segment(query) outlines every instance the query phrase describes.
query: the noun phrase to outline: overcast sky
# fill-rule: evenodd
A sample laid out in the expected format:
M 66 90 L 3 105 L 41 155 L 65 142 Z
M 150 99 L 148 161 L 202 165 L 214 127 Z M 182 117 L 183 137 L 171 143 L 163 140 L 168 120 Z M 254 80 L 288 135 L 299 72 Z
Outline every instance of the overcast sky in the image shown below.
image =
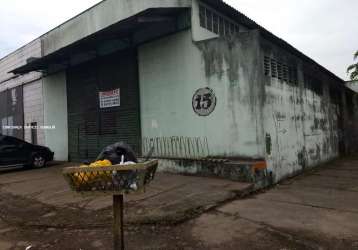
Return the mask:
M 304 53 L 342 78 L 347 80 L 346 67 L 353 62 L 353 54 L 358 48 L 358 0 L 273 0 L 269 1 L 261 0 L 226 0 L 226 2 L 245 14 L 259 24 L 290 43 Z M 77 14 L 100 1 L 101 0 L 63 0 L 59 1 L 39 0 L 1 0 L 0 17 L 0 58 L 13 51 Z

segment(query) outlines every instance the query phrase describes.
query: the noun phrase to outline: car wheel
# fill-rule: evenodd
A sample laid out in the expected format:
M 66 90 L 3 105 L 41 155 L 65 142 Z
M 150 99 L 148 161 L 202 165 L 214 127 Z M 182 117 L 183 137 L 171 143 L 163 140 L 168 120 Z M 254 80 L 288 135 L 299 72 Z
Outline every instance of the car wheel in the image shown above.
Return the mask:
M 45 157 L 44 157 L 41 155 L 35 155 L 33 158 L 32 163 L 32 167 L 37 168 L 42 168 L 46 165 L 46 161 Z

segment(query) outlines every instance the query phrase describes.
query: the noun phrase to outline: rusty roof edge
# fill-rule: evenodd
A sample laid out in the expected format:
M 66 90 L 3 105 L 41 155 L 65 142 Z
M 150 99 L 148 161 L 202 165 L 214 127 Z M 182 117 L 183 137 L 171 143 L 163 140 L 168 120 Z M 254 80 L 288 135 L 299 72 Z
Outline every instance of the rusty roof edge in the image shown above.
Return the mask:
M 222 12 L 228 15 L 235 20 L 237 20 L 250 28 L 260 30 L 262 35 L 268 39 L 284 47 L 300 58 L 314 64 L 336 80 L 341 82 L 343 86 L 341 87 L 345 87 L 345 80 L 344 80 L 305 54 L 281 38 L 275 35 L 248 17 L 247 16 L 230 5 L 221 0 L 199 0 L 215 8 L 216 6 Z

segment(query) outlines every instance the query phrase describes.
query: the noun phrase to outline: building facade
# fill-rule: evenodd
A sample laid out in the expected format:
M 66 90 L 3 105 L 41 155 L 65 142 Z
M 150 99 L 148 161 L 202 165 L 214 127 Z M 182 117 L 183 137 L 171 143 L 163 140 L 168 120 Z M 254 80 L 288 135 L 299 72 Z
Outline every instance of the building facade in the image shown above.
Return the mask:
M 42 56 L 41 39 L 37 39 L 0 60 L 0 117 L 1 133 L 14 136 L 36 144 L 46 145 L 43 130 L 32 129 L 30 127 L 43 126 L 43 109 L 42 74 L 37 72 L 31 72 L 21 75 L 16 75 L 9 72 L 13 69 L 22 65 L 26 64 L 28 58 Z M 12 129 L 13 126 L 17 128 Z
M 117 141 L 124 141 L 132 145 L 138 154 L 145 155 L 154 147 L 154 156 L 163 159 L 162 168 L 189 173 L 203 172 L 205 160 L 218 161 L 225 165 L 225 169 L 218 167 L 222 173 L 236 167 L 233 162 L 266 162 L 263 166 L 274 182 L 335 158 L 342 154 L 357 151 L 358 96 L 344 86 L 344 81 L 225 3 L 217 0 L 153 0 L 106 0 L 50 31 L 39 39 L 42 51 L 40 56 L 10 70 L 14 74 L 20 77 L 40 71 L 42 95 L 41 102 L 24 92 L 24 124 L 32 117 L 29 103 L 36 101 L 42 103 L 43 125 L 55 125 L 56 129 L 44 131 L 45 144 L 56 152 L 56 159 L 78 161 L 94 158 L 104 146 Z M 41 96 L 39 88 L 29 91 L 26 84 L 22 90 Z

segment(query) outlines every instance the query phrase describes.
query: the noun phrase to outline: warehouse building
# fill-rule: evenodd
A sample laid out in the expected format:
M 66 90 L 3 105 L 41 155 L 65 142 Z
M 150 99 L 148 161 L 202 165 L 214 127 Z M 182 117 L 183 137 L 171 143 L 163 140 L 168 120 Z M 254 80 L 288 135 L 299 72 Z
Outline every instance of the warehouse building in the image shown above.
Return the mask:
M 34 75 L 37 80 L 27 80 L 22 89 L 23 93 L 24 124 L 39 123 L 56 128 L 45 130 L 38 140 L 53 149 L 58 160 L 80 161 L 94 158 L 104 146 L 117 141 L 125 141 L 132 145 L 138 154 L 145 155 L 154 147 L 153 156 L 162 159 L 161 167 L 171 171 L 211 174 L 234 178 L 247 174 L 247 167 L 254 175 L 262 172 L 276 181 L 337 157 L 357 150 L 358 128 L 358 95 L 344 86 L 344 81 L 256 23 L 220 0 L 106 0 L 43 35 L 33 43 L 39 43 L 40 53 L 20 53 L 23 57 L 21 62 L 4 68 L 11 78 L 18 79 Z M 36 101 L 43 108 L 36 113 L 28 102 Z M 9 59 L 5 58 L 0 62 L 7 66 Z M 19 50 L 24 50 L 32 46 L 28 45 Z M 5 117 L 11 117 L 8 109 Z M 7 58 L 16 57 L 16 52 Z M 19 86 L 26 81 L 19 80 Z

